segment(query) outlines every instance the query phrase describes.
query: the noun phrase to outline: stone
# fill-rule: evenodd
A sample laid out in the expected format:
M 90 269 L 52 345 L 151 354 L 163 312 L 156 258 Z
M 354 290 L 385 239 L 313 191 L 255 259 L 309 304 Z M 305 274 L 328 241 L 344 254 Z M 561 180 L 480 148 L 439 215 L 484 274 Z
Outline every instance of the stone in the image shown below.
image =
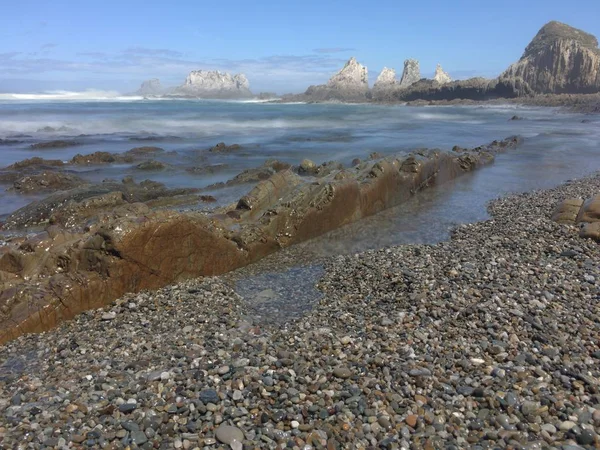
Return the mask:
M 330 78 L 327 84 L 327 87 L 342 91 L 348 91 L 360 93 L 365 93 L 368 89 L 368 71 L 366 67 L 357 62 L 356 58 L 351 57 L 346 63 L 342 69 Z
M 137 431 L 132 431 L 130 435 L 131 442 L 138 445 L 139 446 L 148 442 L 148 439 L 144 432 L 139 430 L 135 430 Z
M 315 173 L 317 169 L 317 165 L 312 161 L 308 159 L 304 159 L 300 164 L 299 169 L 298 167 L 298 172 L 302 174 L 313 174 Z
M 446 84 L 451 82 L 452 80 L 448 73 L 443 70 L 440 64 L 437 64 L 433 80 L 440 85 Z
M 581 208 L 584 202 L 583 199 L 566 199 L 561 202 L 553 212 L 551 218 L 554 221 L 558 223 L 571 224 L 575 224 Z
M 199 394 L 199 399 L 205 404 L 212 403 L 216 404 L 220 402 L 220 398 L 217 392 L 213 389 L 203 389 Z
M 412 428 L 415 428 L 417 424 L 418 420 L 418 416 L 414 415 L 408 415 L 405 420 L 406 424 Z
M 47 171 L 37 174 L 27 175 L 16 180 L 10 190 L 18 193 L 29 194 L 44 192 L 62 191 L 71 189 L 82 186 L 88 183 L 80 177 L 72 174 L 60 172 Z
M 239 442 L 243 442 L 244 438 L 244 433 L 238 427 L 227 425 L 221 425 L 216 429 L 215 435 L 218 441 L 224 444 L 231 444 L 234 440 Z
M 163 163 L 159 161 L 153 160 L 148 160 L 150 161 L 145 161 L 141 163 L 136 166 L 136 169 L 146 171 L 155 171 L 164 170 L 167 166 Z
M 226 72 L 202 70 L 196 70 L 189 73 L 183 85 L 176 88 L 170 95 L 183 97 L 200 98 L 230 99 L 245 98 L 251 97 L 250 85 L 248 80 L 244 74 L 240 74 L 232 75 Z
M 401 79 L 399 85 L 400 88 L 407 88 L 411 86 L 417 82 L 421 79 L 421 75 L 420 70 L 419 61 L 414 59 L 408 59 L 404 61 L 404 67 Z
M 352 372 L 349 368 L 345 367 L 335 367 L 333 371 L 334 376 L 335 376 L 342 379 L 350 378 L 352 376 Z
M 119 411 L 125 414 L 131 413 L 132 412 L 137 408 L 137 404 L 135 403 L 124 403 L 120 405 L 119 406 Z
M 597 222 L 582 224 L 579 234 L 580 237 L 585 238 L 592 239 L 600 243 L 600 221 Z
M 568 421 L 564 421 L 559 425 L 559 429 L 562 431 L 568 431 L 575 427 L 576 425 L 576 423 L 572 421 L 566 420 Z
M 384 67 L 378 76 L 373 86 L 373 90 L 384 89 L 388 89 L 393 88 L 397 84 L 396 73 L 394 69 L 390 69 L 386 67 Z
M 511 66 L 501 75 L 499 79 L 522 80 L 531 92 L 539 94 L 588 93 L 600 91 L 600 52 L 597 39 L 593 36 L 585 32 L 556 21 L 552 21 L 543 26 L 525 50 L 520 60 Z
M 112 311 L 110 311 L 103 314 L 102 315 L 102 320 L 108 321 L 113 320 L 116 316 L 116 312 Z
M 595 433 L 592 431 L 588 429 L 583 429 L 576 437 L 577 443 L 581 445 L 592 445 L 594 444 L 596 439 L 595 437 Z
M 586 200 L 583 204 L 580 210 L 576 220 L 577 223 L 591 223 L 600 221 L 600 195 L 597 195 Z

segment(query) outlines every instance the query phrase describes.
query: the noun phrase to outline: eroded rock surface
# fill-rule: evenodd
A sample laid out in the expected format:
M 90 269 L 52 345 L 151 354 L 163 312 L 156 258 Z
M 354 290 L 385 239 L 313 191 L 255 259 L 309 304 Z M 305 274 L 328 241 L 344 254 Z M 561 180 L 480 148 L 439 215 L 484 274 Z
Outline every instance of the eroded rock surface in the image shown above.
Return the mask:
M 553 21 L 542 27 L 527 48 L 519 61 L 510 66 L 499 78 L 512 80 L 519 79 L 523 80 L 531 91 L 538 94 L 587 93 L 595 93 L 600 91 L 600 51 L 597 38 L 590 34 L 559 22 Z
M 314 85 L 309 87 L 304 94 L 283 96 L 281 101 L 301 101 L 314 102 L 333 101 L 356 102 L 363 102 L 367 101 L 369 92 L 368 77 L 368 71 L 366 67 L 362 65 L 352 56 L 346 63 L 342 69 L 332 76 L 326 84 L 322 85 Z
M 419 61 L 415 59 L 408 59 L 404 61 L 404 67 L 402 75 L 399 86 L 401 88 L 407 88 L 417 82 L 421 79 L 421 75 L 420 70 Z
M 255 261 L 281 248 L 306 240 L 403 202 L 427 186 L 454 178 L 492 161 L 496 153 L 518 145 L 517 137 L 473 149 L 450 152 L 426 150 L 364 162 L 351 169 L 332 169 L 324 176 L 304 178 L 289 169 L 278 171 L 257 185 L 236 203 L 207 215 L 200 212 L 180 212 L 169 210 L 151 210 L 143 201 L 161 189 L 156 184 L 144 191 L 144 182 L 135 188 L 129 183 L 92 187 L 54 196 L 18 211 L 4 224 L 4 229 L 49 222 L 53 224 L 37 235 L 12 240 L 0 248 L 0 343 L 22 334 L 46 330 L 84 310 L 101 306 L 129 292 L 155 288 L 186 278 L 223 273 Z
M 240 74 L 232 75 L 225 72 L 215 71 L 197 70 L 189 73 L 183 85 L 176 88 L 173 94 L 179 96 L 203 98 L 220 98 L 224 99 L 235 98 L 245 98 L 253 96 L 250 90 L 249 82 L 244 74 Z
M 579 234 L 581 237 L 594 239 L 596 241 L 600 242 L 600 194 L 585 200 L 578 198 L 566 199 L 558 205 L 552 215 L 552 220 L 559 223 L 579 226 L 580 230 Z
M 437 64 L 436 69 L 433 80 L 439 84 L 443 85 L 448 83 L 452 81 L 452 80 L 449 74 L 443 70 L 440 64 Z
M 19 193 L 28 194 L 43 192 L 49 192 L 72 189 L 87 184 L 87 182 L 76 175 L 62 172 L 45 171 L 38 174 L 27 175 L 15 181 L 11 190 Z

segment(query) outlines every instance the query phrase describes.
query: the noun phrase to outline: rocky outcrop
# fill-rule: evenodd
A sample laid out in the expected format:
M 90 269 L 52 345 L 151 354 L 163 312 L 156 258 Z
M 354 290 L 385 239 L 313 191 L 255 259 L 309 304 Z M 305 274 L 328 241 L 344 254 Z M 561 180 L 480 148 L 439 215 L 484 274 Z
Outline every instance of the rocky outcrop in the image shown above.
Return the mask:
M 562 224 L 577 225 L 580 229 L 579 233 L 580 237 L 587 238 L 600 242 L 600 194 L 585 200 L 578 198 L 570 199 L 566 199 L 559 204 L 552 215 L 552 220 Z
M 54 140 L 52 141 L 48 141 L 31 144 L 30 148 L 37 150 L 53 149 L 60 148 L 64 148 L 81 145 L 78 141 L 64 140 Z
M 244 74 L 240 74 L 232 75 L 226 72 L 214 71 L 199 70 L 190 72 L 183 85 L 174 90 L 173 95 L 185 97 L 215 99 L 230 99 L 247 98 L 252 96 L 249 86 L 249 82 Z
M 237 202 L 208 215 L 198 212 L 154 211 L 145 204 L 135 201 L 146 198 L 141 185 L 131 192 L 119 185 L 84 189 L 70 195 L 70 200 L 60 196 L 12 216 L 4 227 L 20 223 L 40 223 L 41 217 L 32 218 L 43 209 L 53 224 L 37 235 L 13 239 L 0 248 L 0 344 L 25 333 L 47 330 L 85 310 L 105 305 L 126 293 L 155 288 L 187 278 L 220 274 L 253 262 L 277 250 L 314 237 L 401 203 L 428 186 L 452 179 L 493 161 L 495 154 L 518 145 L 519 139 L 510 139 L 470 150 L 448 152 L 424 150 L 362 162 L 352 169 L 323 170 L 322 177 L 302 176 L 273 163 L 274 173 L 266 180 L 260 182 Z M 64 217 L 55 208 L 66 203 L 62 210 Z
M 408 59 L 404 61 L 404 67 L 402 75 L 400 82 L 399 87 L 404 89 L 409 87 L 420 80 L 421 78 L 420 68 L 419 61 L 414 59 Z
M 390 68 L 384 67 L 377 78 L 373 87 L 374 90 L 383 89 L 389 89 L 394 87 L 397 83 L 396 74 L 395 70 Z
M 314 85 L 309 87 L 304 94 L 282 96 L 281 100 L 285 102 L 292 101 L 319 102 L 332 101 L 355 102 L 362 102 L 367 101 L 369 95 L 368 74 L 367 68 L 359 63 L 353 56 L 349 59 L 341 70 L 331 77 L 327 84 L 323 85 Z
M 162 86 L 159 79 L 154 78 L 149 80 L 144 81 L 138 90 L 135 94 L 146 97 L 151 97 L 160 96 L 165 93 L 165 89 Z
M 72 189 L 87 184 L 85 180 L 73 174 L 50 171 L 45 171 L 38 174 L 27 175 L 16 180 L 10 190 L 22 194 L 31 194 L 45 192 L 49 192 Z
M 359 63 L 353 56 L 347 62 L 341 70 L 330 78 L 327 84 L 328 88 L 350 93 L 351 94 L 360 94 L 364 95 L 368 90 L 368 69 Z
M 440 64 L 437 64 L 436 69 L 433 80 L 437 83 L 441 85 L 446 84 L 452 81 L 452 80 L 448 73 L 443 70 Z
M 520 79 L 525 83 L 530 91 L 536 94 L 587 93 L 595 93 L 600 91 L 600 52 L 597 39 L 592 35 L 559 22 L 553 21 L 542 27 L 527 48 L 519 61 L 511 66 L 501 75 L 500 79 L 516 80 Z

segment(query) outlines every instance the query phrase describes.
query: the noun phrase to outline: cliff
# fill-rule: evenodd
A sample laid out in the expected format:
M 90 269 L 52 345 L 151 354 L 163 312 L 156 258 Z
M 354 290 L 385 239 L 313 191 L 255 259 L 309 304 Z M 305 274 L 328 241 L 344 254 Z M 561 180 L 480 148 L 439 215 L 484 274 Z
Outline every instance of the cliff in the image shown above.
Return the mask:
M 522 79 L 535 94 L 586 93 L 600 92 L 600 51 L 598 47 L 598 40 L 592 35 L 559 22 L 552 21 L 543 26 L 525 50 L 520 60 L 508 68 L 499 78 L 509 80 Z
M 224 99 L 247 98 L 252 96 L 249 86 L 249 82 L 244 74 L 238 74 L 233 76 L 227 72 L 198 70 L 190 72 L 183 85 L 176 88 L 173 93 L 174 96 L 197 98 Z
M 401 88 L 406 88 L 412 85 L 417 82 L 421 79 L 419 61 L 414 59 L 408 59 L 404 61 L 404 67 L 402 75 L 399 86 Z

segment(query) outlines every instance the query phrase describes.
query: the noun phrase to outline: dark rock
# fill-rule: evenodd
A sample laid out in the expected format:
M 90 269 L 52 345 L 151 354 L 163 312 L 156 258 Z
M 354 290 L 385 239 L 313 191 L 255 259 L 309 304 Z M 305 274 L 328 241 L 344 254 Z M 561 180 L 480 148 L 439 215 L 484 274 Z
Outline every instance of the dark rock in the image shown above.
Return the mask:
M 223 142 L 221 142 L 210 148 L 209 151 L 215 153 L 223 153 L 235 151 L 240 149 L 242 147 L 241 146 L 237 144 L 227 145 Z
M 32 144 L 30 147 L 33 149 L 46 149 L 65 148 L 74 146 L 81 145 L 78 141 L 56 140 L 52 140 L 54 141 L 49 141 Z
M 38 169 L 44 167 L 60 167 L 64 165 L 63 161 L 59 160 L 49 160 L 38 157 L 35 157 L 27 159 L 15 163 L 5 168 L 11 170 L 20 170 L 34 168 Z
M 85 185 L 87 182 L 81 178 L 71 174 L 59 172 L 44 172 L 34 175 L 28 175 L 15 181 L 11 190 L 20 193 L 33 193 L 64 190 L 68 190 Z
M 136 166 L 136 169 L 140 170 L 149 171 L 156 171 L 165 169 L 167 167 L 164 163 L 154 160 L 150 160 L 141 163 Z

